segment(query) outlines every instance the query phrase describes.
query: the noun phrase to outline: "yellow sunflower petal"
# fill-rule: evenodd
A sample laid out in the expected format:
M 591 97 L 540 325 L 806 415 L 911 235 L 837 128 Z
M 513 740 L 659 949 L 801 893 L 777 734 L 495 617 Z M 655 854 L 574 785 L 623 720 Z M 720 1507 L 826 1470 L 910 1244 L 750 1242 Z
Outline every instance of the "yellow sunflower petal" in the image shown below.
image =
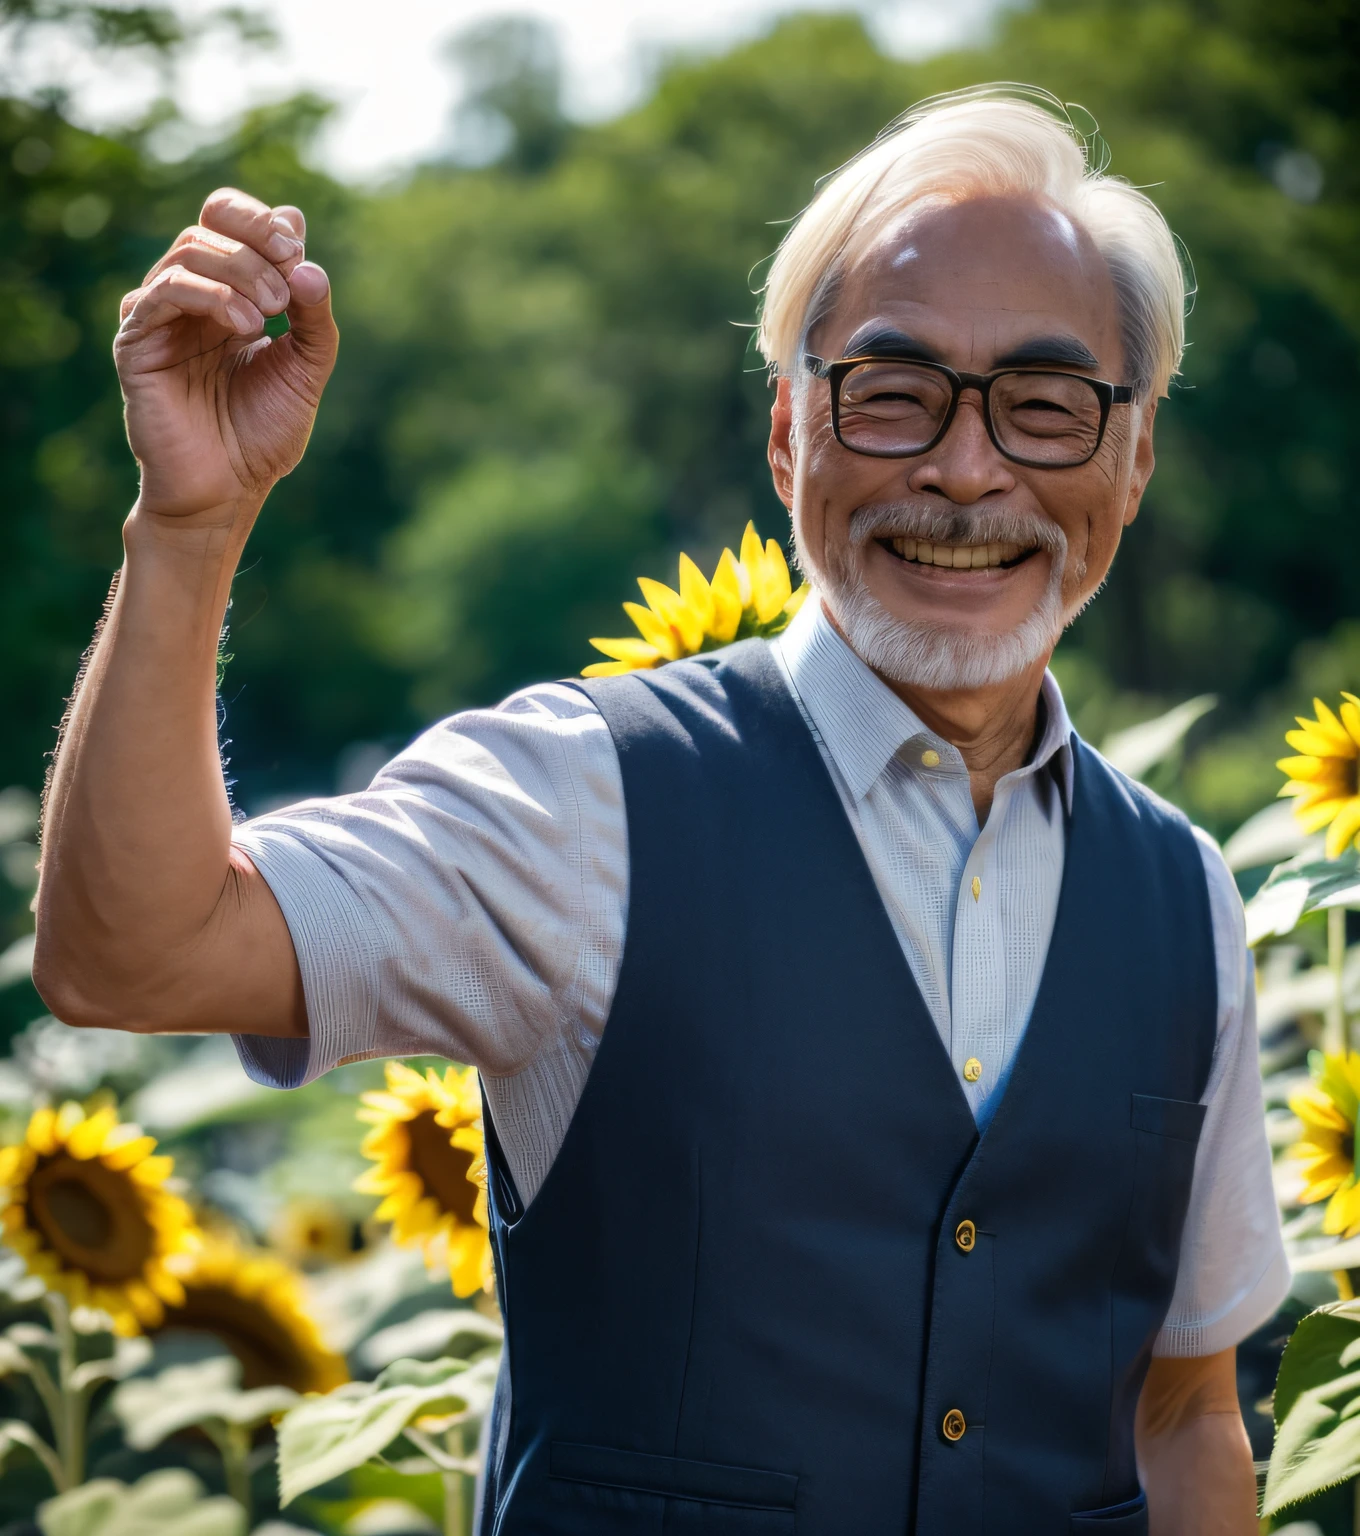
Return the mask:
M 715 617 L 715 605 L 709 582 L 691 558 L 686 553 L 680 553 L 678 564 L 681 601 L 695 617 L 700 627 L 700 638 L 711 633 Z
M 1317 719 L 1312 728 L 1334 743 L 1333 748 L 1334 755 L 1355 756 L 1355 746 L 1342 723 L 1332 711 L 1321 699 L 1315 698 L 1313 702 Z
M 663 658 L 657 648 L 645 640 L 636 637 L 602 638 L 592 637 L 588 643 L 614 662 L 623 664 L 621 670 L 649 669 L 656 666 Z
M 670 626 L 678 636 L 684 654 L 693 654 L 699 651 L 704 635 L 704 628 L 699 615 L 692 610 L 679 594 L 664 584 L 647 577 L 638 577 L 638 584 L 652 612 L 664 623 Z
M 57 1113 L 54 1135 L 58 1145 L 65 1145 L 74 1129 L 84 1120 L 84 1111 L 81 1105 L 69 1100 L 61 1106 Z
M 1342 1235 L 1349 1230 L 1360 1229 L 1360 1191 L 1352 1178 L 1330 1198 L 1324 1218 L 1322 1230 L 1326 1235 Z
M 73 1127 L 67 1139 L 67 1148 L 74 1157 L 81 1160 L 90 1160 L 102 1150 L 106 1138 L 118 1125 L 117 1113 L 112 1106 L 106 1105 Z
M 1328 827 L 1325 850 L 1327 858 L 1334 859 L 1340 856 L 1360 832 L 1360 795 L 1347 800 Z
M 34 1112 L 27 1127 L 26 1138 L 27 1145 L 40 1156 L 51 1156 L 57 1151 L 56 1128 L 56 1114 L 54 1110 L 44 1107 Z
M 648 669 L 617 661 L 609 661 L 589 664 L 581 669 L 581 676 L 588 678 L 594 677 L 626 675 L 639 670 Z
M 403 1120 L 412 1118 L 415 1110 L 407 1099 L 397 1094 L 380 1090 L 371 1090 L 363 1093 L 360 1097 L 362 1102 L 367 1108 L 384 1115 Z
M 1300 753 L 1323 759 L 1345 758 L 1353 755 L 1347 735 L 1342 742 L 1336 737 L 1319 730 L 1315 723 L 1300 719 L 1298 729 L 1287 731 L 1284 740 Z
M 636 603 L 624 602 L 623 609 L 633 621 L 642 637 L 649 643 L 667 660 L 675 660 L 684 654 L 679 635 L 670 624 L 663 622 L 651 609 Z
M 1343 693 L 1339 712 L 1342 723 L 1357 753 L 1360 753 L 1360 700 L 1348 693 Z
M 724 548 L 710 586 L 714 612 L 710 628 L 714 638 L 723 643 L 730 643 L 736 636 L 743 610 L 749 598 L 750 586 L 749 580 L 730 549 Z
M 1308 755 L 1281 758 L 1276 763 L 1276 767 L 1293 779 L 1303 781 L 1311 784 L 1330 780 L 1336 776 L 1332 765 L 1336 760 Z
M 140 1135 L 121 1142 L 111 1147 L 107 1145 L 99 1157 L 105 1166 L 116 1171 L 126 1170 L 150 1156 L 157 1144 L 156 1139 L 146 1135 Z
M 1301 828 L 1307 835 L 1312 835 L 1331 823 L 1347 802 L 1339 799 L 1327 799 L 1313 802 L 1304 802 L 1295 808 L 1295 817 Z
M 149 1156 L 128 1170 L 128 1176 L 137 1183 L 146 1186 L 160 1186 L 173 1171 L 174 1162 L 172 1156 Z

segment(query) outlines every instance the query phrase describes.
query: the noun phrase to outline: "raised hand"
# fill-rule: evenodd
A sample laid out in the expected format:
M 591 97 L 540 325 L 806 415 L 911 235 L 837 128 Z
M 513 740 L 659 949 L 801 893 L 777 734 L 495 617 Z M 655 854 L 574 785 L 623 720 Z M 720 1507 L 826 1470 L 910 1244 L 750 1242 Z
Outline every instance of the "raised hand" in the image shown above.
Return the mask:
M 198 225 L 183 230 L 140 287 L 124 297 L 114 353 L 124 395 L 129 442 L 142 472 L 137 517 L 220 526 L 250 519 L 274 483 L 293 469 L 301 457 L 338 347 L 327 276 L 318 265 L 304 260 L 305 220 L 294 206 L 271 207 L 236 189 L 219 189 L 205 201 Z M 263 335 L 264 320 L 287 310 L 289 333 L 271 339 Z

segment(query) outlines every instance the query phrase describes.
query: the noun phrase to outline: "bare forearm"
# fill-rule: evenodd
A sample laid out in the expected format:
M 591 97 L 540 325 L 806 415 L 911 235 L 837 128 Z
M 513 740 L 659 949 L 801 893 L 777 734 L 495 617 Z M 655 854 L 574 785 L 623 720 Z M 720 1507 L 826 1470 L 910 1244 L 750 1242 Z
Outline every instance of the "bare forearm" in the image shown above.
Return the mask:
M 162 1011 L 194 1009 L 183 985 L 231 883 L 230 814 L 216 739 L 215 686 L 218 640 L 232 578 L 250 520 L 248 512 L 191 527 L 162 528 L 134 513 L 125 529 L 126 557 L 112 604 L 69 713 L 52 778 L 46 813 L 35 976 L 51 1005 L 83 1022 L 146 1028 L 173 1027 Z M 191 1017 L 179 1027 L 204 1027 Z
M 1237 1402 L 1234 1349 L 1213 1356 L 1185 1359 L 1154 1359 L 1139 1404 L 1136 1433 L 1139 1466 L 1148 1499 L 1151 1536 L 1251 1536 L 1258 1530 L 1256 1488 L 1251 1450 Z

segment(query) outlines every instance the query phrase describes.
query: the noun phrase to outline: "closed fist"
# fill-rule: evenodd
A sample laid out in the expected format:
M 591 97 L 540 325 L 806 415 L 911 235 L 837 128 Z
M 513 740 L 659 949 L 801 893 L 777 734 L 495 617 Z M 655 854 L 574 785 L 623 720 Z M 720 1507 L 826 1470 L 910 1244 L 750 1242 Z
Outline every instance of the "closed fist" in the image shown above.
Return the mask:
M 338 334 L 331 314 L 329 281 L 321 267 L 305 260 L 305 219 L 298 208 L 268 206 L 238 189 L 219 189 L 205 201 L 198 224 L 182 231 L 139 288 L 124 296 L 114 354 L 125 400 L 128 437 L 142 473 L 137 516 L 221 527 L 252 517 L 273 484 L 296 466 L 305 448 L 324 385 L 334 364 Z M 265 319 L 283 313 L 289 318 L 287 335 L 264 336 Z

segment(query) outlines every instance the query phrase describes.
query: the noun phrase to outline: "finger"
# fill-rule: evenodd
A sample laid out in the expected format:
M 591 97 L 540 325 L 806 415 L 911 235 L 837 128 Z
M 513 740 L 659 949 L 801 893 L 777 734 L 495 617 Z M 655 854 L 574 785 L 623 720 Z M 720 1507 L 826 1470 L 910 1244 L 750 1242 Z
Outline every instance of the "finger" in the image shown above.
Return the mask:
M 215 321 L 230 333 L 245 336 L 258 335 L 263 328 L 264 317 L 257 307 L 229 285 L 179 267 L 171 266 L 160 273 L 134 296 L 120 328 L 124 340 L 144 335 L 186 317 Z
M 289 334 L 302 356 L 329 369 L 338 347 L 338 333 L 331 311 L 329 279 L 324 270 L 314 262 L 303 262 L 295 267 L 290 277 L 292 300 L 288 308 Z
M 183 232 L 169 252 L 152 268 L 149 279 L 171 266 L 178 266 L 229 285 L 267 315 L 279 314 L 291 300 L 288 281 L 275 265 L 247 246 L 206 229 L 194 228 Z
M 267 260 L 288 269 L 303 257 L 303 244 L 287 219 L 276 219 L 274 210 L 259 200 L 235 188 L 222 188 L 212 193 L 204 203 L 199 222 L 201 226 L 247 245 Z
M 273 210 L 275 222 L 282 222 L 287 224 L 290 230 L 297 239 L 306 242 L 306 222 L 305 217 L 300 209 L 293 205 L 277 205 Z

